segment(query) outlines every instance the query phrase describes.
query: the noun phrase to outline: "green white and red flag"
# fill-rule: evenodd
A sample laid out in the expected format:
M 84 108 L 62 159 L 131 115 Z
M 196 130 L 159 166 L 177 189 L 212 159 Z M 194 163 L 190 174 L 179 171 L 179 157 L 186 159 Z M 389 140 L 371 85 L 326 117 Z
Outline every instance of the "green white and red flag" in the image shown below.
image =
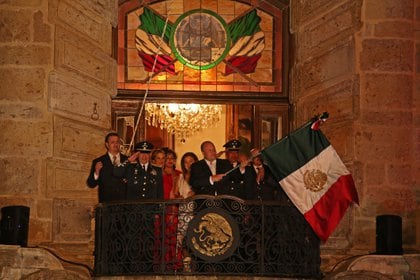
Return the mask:
M 230 23 L 228 27 L 233 45 L 229 51 L 229 56 L 227 59 L 227 64 L 225 68 L 225 75 L 233 73 L 236 69 L 245 74 L 256 72 L 255 71 L 258 61 L 261 57 L 265 44 L 264 34 L 261 30 L 260 26 L 261 18 L 257 15 L 257 11 L 254 9 Z
M 319 119 L 291 133 L 291 134 L 265 149 L 261 153 L 266 163 L 279 181 L 280 185 L 297 208 L 302 214 L 320 239 L 325 242 L 337 226 L 352 202 L 358 203 L 358 196 L 352 176 L 340 158 L 323 133 L 319 129 Z
M 175 74 L 175 67 L 173 64 L 173 59 L 171 56 L 172 51 L 169 45 L 169 40 L 172 27 L 170 24 L 165 22 L 159 15 L 149 8 L 145 7 L 143 13 L 139 16 L 141 23 L 136 32 L 136 36 L 135 40 L 138 53 L 143 62 L 146 71 L 151 72 L 158 72 L 165 71 L 172 74 Z M 156 60 L 156 64 L 153 69 L 155 58 Z

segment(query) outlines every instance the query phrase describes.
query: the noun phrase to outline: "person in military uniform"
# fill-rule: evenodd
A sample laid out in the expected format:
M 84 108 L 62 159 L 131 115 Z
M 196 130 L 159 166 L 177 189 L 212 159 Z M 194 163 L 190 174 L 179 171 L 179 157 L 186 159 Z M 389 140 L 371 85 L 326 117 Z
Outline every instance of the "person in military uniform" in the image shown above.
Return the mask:
M 225 147 L 226 159 L 231 163 L 233 167 L 235 167 L 240 164 L 239 159 L 239 151 L 241 146 L 241 142 L 239 140 L 235 139 L 233 139 L 224 144 L 223 147 Z
M 150 163 L 150 154 L 153 148 L 152 144 L 146 141 L 138 142 L 134 147 L 134 153 L 125 162 L 114 168 L 114 172 L 115 176 L 127 178 L 127 201 L 141 201 L 163 199 L 163 189 L 162 170 L 160 167 L 154 166 Z M 133 226 L 137 228 L 137 232 L 130 242 L 134 245 L 127 248 L 126 262 L 134 265 L 141 266 L 144 272 L 153 272 L 159 269 L 159 255 L 161 245 L 159 231 L 161 220 L 159 213 L 154 212 L 153 204 L 142 204 L 147 214 L 144 217 L 138 220 L 138 224 Z M 153 246 L 149 245 L 153 242 Z
M 118 166 L 114 167 L 114 174 L 115 176 L 127 179 L 127 200 L 163 199 L 163 189 L 162 170 L 161 168 L 150 164 L 150 154 L 154 145 L 146 141 L 141 142 L 136 144 L 134 148 L 134 154 L 129 157 L 128 160 Z
M 245 159 L 240 159 L 240 155 L 239 153 L 241 145 L 242 145 L 240 141 L 236 139 L 232 139 L 223 145 L 225 149 L 226 158 L 231 164 L 234 169 L 241 164 L 240 163 Z M 242 199 L 246 199 L 246 191 L 244 185 L 244 180 L 243 176 L 237 176 L 230 179 L 226 187 L 224 188 L 223 193 L 227 195 L 230 195 L 238 197 Z
M 235 188 L 231 183 L 242 182 L 245 170 L 245 166 L 239 165 L 241 166 L 232 171 L 233 167 L 231 163 L 226 159 L 217 158 L 216 150 L 214 144 L 210 141 L 204 141 L 201 145 L 201 149 L 204 159 L 194 163 L 191 167 L 191 172 L 190 183 L 195 194 L 220 195 L 231 195 L 239 197 L 243 196 L 242 192 L 239 188 Z
M 120 153 L 120 138 L 118 134 L 114 132 L 106 134 L 105 141 L 105 145 L 107 152 L 103 155 L 93 160 L 87 182 L 88 187 L 93 188 L 98 187 L 98 197 L 99 203 L 103 203 L 120 201 L 124 201 L 126 198 L 126 189 L 127 187 L 124 179 L 114 176 L 113 172 L 114 166 L 119 164 L 127 160 L 127 156 Z

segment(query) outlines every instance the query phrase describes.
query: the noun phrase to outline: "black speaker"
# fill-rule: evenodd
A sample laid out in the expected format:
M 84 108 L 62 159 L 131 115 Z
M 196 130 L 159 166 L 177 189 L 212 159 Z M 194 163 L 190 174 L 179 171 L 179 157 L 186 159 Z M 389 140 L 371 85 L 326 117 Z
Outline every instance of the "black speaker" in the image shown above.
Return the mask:
M 391 255 L 400 255 L 403 253 L 402 246 L 402 219 L 400 216 L 392 215 L 381 215 L 376 217 L 376 254 Z
M 28 233 L 29 225 L 29 215 L 30 211 L 29 207 L 23 206 L 8 206 L 1 209 L 0 235 L 0 243 L 2 244 L 27 246 Z

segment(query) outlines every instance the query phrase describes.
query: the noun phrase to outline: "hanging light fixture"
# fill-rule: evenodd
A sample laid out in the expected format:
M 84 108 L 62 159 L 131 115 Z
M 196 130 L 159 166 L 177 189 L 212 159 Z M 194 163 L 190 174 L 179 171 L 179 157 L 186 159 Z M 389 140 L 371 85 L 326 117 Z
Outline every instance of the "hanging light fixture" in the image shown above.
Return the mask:
M 149 125 L 165 129 L 170 133 L 175 135 L 180 142 L 185 143 L 186 139 L 206 128 L 213 126 L 221 120 L 222 105 L 196 104 L 188 104 L 166 103 L 148 103 L 145 105 L 146 113 L 146 119 Z

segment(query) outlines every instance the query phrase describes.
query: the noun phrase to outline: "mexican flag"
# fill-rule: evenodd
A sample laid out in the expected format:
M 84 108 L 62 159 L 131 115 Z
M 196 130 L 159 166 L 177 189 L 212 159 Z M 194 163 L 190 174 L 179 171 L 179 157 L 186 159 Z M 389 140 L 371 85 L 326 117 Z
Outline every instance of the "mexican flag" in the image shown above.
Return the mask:
M 255 72 L 258 61 L 261 57 L 261 54 L 264 49 L 265 43 L 264 34 L 261 30 L 259 25 L 262 19 L 257 15 L 257 11 L 254 9 L 229 24 L 228 28 L 231 36 L 232 44 L 227 61 L 228 62 L 225 68 L 225 75 L 238 71 L 246 74 Z
M 342 218 L 350 204 L 354 202 L 358 204 L 358 195 L 351 175 L 325 136 L 318 128 L 319 123 L 310 123 L 292 133 L 276 143 L 261 151 L 264 160 L 279 181 L 279 183 L 290 199 L 302 214 L 320 239 L 325 242 L 332 233 Z
M 172 74 L 175 74 L 175 68 L 173 64 L 173 59 L 171 56 L 172 51 L 169 45 L 169 40 L 172 27 L 168 22 L 165 27 L 165 21 L 156 13 L 149 8 L 145 7 L 143 12 L 139 17 L 141 23 L 136 32 L 136 36 L 135 40 L 138 53 L 143 62 L 146 71 L 151 72 L 158 72 L 165 71 Z M 156 64 L 153 70 L 153 66 L 156 58 Z

